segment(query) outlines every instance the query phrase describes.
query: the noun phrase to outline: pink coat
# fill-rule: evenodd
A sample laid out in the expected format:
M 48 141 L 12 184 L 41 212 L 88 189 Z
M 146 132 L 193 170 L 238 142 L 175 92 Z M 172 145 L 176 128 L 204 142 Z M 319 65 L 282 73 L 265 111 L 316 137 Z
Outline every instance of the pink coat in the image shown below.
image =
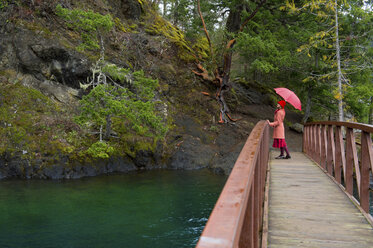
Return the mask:
M 274 117 L 274 122 L 270 122 L 269 125 L 274 128 L 273 133 L 273 138 L 280 139 L 285 139 L 285 133 L 284 126 L 283 122 L 285 117 L 285 111 L 284 109 L 280 109 L 276 111 Z

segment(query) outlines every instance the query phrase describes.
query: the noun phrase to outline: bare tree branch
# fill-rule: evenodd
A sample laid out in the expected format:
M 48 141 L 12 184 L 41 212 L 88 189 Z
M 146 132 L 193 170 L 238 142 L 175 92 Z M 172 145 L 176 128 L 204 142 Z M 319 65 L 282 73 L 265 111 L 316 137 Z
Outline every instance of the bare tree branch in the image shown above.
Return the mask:
M 258 5 L 254 11 L 252 12 L 250 16 L 246 18 L 246 19 L 243 23 L 240 28 L 240 32 L 242 32 L 244 28 L 251 19 L 255 16 L 259 9 L 263 6 L 266 1 L 267 0 L 262 0 Z
M 209 44 L 210 51 L 210 55 L 213 56 L 213 51 L 211 42 L 208 31 L 207 30 L 205 22 L 201 11 L 200 4 L 200 0 L 197 1 L 198 8 L 198 12 L 200 16 L 203 26 L 205 34 Z

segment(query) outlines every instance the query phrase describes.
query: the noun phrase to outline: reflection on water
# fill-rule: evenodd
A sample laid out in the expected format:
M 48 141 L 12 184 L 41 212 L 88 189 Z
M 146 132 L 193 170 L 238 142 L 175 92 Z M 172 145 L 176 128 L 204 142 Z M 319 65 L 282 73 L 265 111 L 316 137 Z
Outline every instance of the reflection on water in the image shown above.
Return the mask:
M 194 247 L 202 231 L 212 209 L 226 181 L 226 177 L 212 174 L 208 171 L 151 171 L 137 174 L 123 175 L 114 175 L 67 181 L 31 181 L 9 180 L 0 182 L 0 247 L 31 247 L 59 247 L 63 248 L 74 247 L 124 247 L 128 248 L 155 247 Z

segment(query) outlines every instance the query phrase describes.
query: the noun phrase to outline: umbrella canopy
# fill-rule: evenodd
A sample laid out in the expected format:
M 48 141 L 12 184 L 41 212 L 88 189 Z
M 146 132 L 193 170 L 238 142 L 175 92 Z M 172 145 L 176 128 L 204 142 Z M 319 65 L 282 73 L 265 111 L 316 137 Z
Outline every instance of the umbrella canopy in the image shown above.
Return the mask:
M 283 99 L 294 107 L 299 110 L 301 110 L 301 103 L 299 99 L 296 94 L 292 91 L 286 88 L 275 88 L 276 93 L 282 97 Z

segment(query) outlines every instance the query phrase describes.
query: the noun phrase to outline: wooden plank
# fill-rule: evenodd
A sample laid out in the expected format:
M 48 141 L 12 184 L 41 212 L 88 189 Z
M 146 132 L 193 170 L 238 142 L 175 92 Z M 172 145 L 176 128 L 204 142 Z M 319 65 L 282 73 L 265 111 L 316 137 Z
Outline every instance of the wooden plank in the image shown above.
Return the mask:
M 336 158 L 335 165 L 335 178 L 338 183 L 341 183 L 341 171 L 343 168 L 343 174 L 346 170 L 345 169 L 346 167 L 344 147 L 343 139 L 342 130 L 340 126 L 337 126 L 336 129 L 336 141 L 335 160 Z M 344 176 L 344 178 L 346 178 L 345 173 Z
M 341 248 L 339 247 L 348 248 L 352 248 L 369 247 L 366 242 L 362 241 L 351 241 L 349 242 L 344 240 L 338 241 L 340 240 L 331 240 L 307 239 L 301 238 L 299 239 L 295 238 L 291 240 L 290 240 L 285 237 L 279 236 L 275 236 L 273 237 L 277 244 L 275 247 L 278 248 L 291 248 L 295 247 L 318 248 L 320 247 L 325 248 L 323 247 L 332 248 Z M 321 246 L 315 246 L 316 243 Z
M 333 171 L 335 167 L 335 150 L 334 135 L 333 126 L 331 125 L 328 126 L 327 136 L 328 140 L 327 155 L 327 168 L 329 175 L 333 176 Z
M 336 184 L 314 163 L 301 153 L 292 153 L 292 159 L 286 160 L 278 160 L 274 159 L 275 154 L 271 154 L 270 168 L 271 172 L 269 196 L 268 233 L 268 247 L 326 247 L 337 248 L 351 247 L 356 248 L 373 247 L 373 228 L 362 214 Z
M 327 153 L 327 148 L 329 144 L 327 143 L 326 126 L 322 125 L 321 128 L 321 157 L 320 164 L 323 169 L 326 169 L 326 163 L 327 157 L 326 159 Z
M 265 190 L 264 201 L 263 216 L 262 235 L 262 243 L 261 248 L 267 248 L 268 244 L 268 215 L 269 197 L 269 187 L 270 173 L 270 169 L 268 169 L 267 174 Z
M 351 195 L 353 195 L 353 167 L 357 165 L 354 164 L 358 161 L 355 159 L 356 149 L 356 145 L 354 136 L 353 129 L 349 128 L 347 128 L 346 135 L 346 171 L 344 181 L 345 179 L 346 191 Z M 358 179 L 360 179 L 360 173 L 359 175 Z M 359 186 L 359 181 L 358 184 Z
M 370 167 L 371 167 L 373 163 L 372 148 L 372 143 L 370 135 L 370 133 L 362 132 L 361 135 L 361 163 L 360 184 L 360 195 L 360 204 L 362 208 L 365 212 L 369 213 L 369 175 Z

